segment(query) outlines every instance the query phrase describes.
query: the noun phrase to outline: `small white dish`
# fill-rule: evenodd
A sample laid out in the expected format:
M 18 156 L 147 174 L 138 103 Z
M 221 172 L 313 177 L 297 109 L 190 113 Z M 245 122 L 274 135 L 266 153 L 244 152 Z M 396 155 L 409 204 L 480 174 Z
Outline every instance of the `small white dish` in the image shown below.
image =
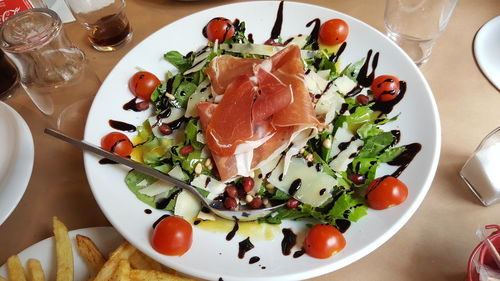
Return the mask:
M 76 235 L 78 234 L 86 236 L 92 239 L 98 248 L 105 254 L 110 252 L 119 246 L 123 239 L 113 227 L 92 227 L 91 228 L 87 228 L 70 231 L 69 236 L 73 246 L 74 268 L 74 281 L 84 281 L 88 280 L 90 276 L 90 272 L 85 262 L 80 256 L 77 251 L 75 240 Z M 56 268 L 55 245 L 54 237 L 50 237 L 35 244 L 24 250 L 20 253 L 18 255 L 24 267 L 28 259 L 39 259 L 45 274 L 46 280 L 55 280 Z M 0 276 L 7 277 L 7 272 L 6 263 L 0 267 Z
M 2 144 L 0 147 L 0 225 L 4 222 L 16 207 L 23 195 L 25 191 L 32 173 L 34 158 L 34 145 L 32 136 L 29 127 L 20 115 L 13 109 L 5 103 L 0 102 L 0 131 L 4 137 L 2 139 Z
M 500 15 L 488 21 L 485 25 L 483 25 L 477 33 L 474 40 L 474 54 L 477 62 L 481 70 L 484 74 L 495 87 L 500 91 L 500 54 L 499 50 L 500 46 Z

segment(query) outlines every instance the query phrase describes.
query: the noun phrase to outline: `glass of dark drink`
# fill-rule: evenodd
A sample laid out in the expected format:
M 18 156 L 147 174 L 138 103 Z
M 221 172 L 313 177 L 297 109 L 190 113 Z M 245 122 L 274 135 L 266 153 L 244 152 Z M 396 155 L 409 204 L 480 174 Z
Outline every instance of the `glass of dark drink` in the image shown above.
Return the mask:
M 100 51 L 113 51 L 122 46 L 131 40 L 133 34 L 127 17 L 124 10 L 125 6 L 125 0 L 65 0 L 77 21 L 84 25 L 88 32 L 88 38 L 94 48 Z
M 19 84 L 19 76 L 16 68 L 0 49 L 0 100 L 6 99 L 10 97 Z

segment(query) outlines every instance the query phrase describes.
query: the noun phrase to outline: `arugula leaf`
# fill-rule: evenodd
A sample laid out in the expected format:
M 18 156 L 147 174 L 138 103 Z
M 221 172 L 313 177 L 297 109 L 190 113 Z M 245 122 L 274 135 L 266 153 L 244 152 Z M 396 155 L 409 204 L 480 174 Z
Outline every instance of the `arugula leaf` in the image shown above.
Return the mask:
M 289 220 L 294 220 L 306 217 L 309 215 L 296 209 L 288 209 L 284 207 L 274 211 L 269 215 L 265 217 L 257 219 L 259 223 L 263 223 L 264 222 L 272 224 L 279 224 L 284 220 L 291 219 Z
M 345 75 L 355 82 L 357 82 L 357 77 L 362 66 L 363 66 L 365 59 L 366 58 L 362 58 L 362 59 L 350 65 L 343 70 L 339 76 Z
M 164 58 L 178 69 L 180 73 L 182 73 L 191 67 L 191 58 L 187 58 L 177 51 L 168 51 L 164 56 Z
M 201 150 L 203 147 L 205 145 L 197 141 L 197 135 L 200 130 L 199 126 L 198 125 L 198 118 L 191 118 L 188 122 L 185 128 L 185 131 L 186 137 L 189 141 L 190 144 L 196 149 Z
M 394 138 L 394 136 L 389 132 L 384 132 L 369 138 L 366 140 L 364 145 L 357 157 L 358 158 L 370 158 L 375 157 L 380 153 L 393 142 Z
M 335 202 L 334 206 L 332 208 L 328 213 L 329 218 L 345 219 L 347 215 L 347 219 L 352 220 L 351 216 L 353 208 L 354 210 L 363 206 L 363 201 L 360 199 L 345 193 L 343 193 Z M 366 208 L 364 213 L 359 210 L 354 218 L 358 219 L 362 216 L 366 215 Z
M 374 124 L 369 123 L 365 123 L 357 130 L 357 134 L 363 139 L 377 135 L 385 131 L 379 128 Z
M 154 208 L 156 207 L 154 197 L 152 197 L 139 193 L 139 189 L 140 190 L 152 184 L 158 180 L 153 177 L 143 174 L 135 170 L 131 170 L 125 178 L 125 182 L 130 190 L 131 190 L 138 199 L 150 206 Z M 139 183 L 142 186 L 138 186 Z M 143 184 L 144 182 L 145 180 L 145 184 Z
M 276 191 L 274 195 L 269 199 L 274 200 L 287 200 L 291 198 L 292 197 L 288 194 L 284 192 L 279 189 L 276 189 Z
M 174 96 L 179 103 L 182 108 L 186 108 L 189 97 L 196 91 L 197 87 L 198 86 L 194 83 L 184 80 L 175 90 Z
M 385 163 L 389 162 L 393 160 L 403 153 L 406 149 L 405 147 L 395 147 L 385 150 L 378 158 L 379 162 L 384 163 Z

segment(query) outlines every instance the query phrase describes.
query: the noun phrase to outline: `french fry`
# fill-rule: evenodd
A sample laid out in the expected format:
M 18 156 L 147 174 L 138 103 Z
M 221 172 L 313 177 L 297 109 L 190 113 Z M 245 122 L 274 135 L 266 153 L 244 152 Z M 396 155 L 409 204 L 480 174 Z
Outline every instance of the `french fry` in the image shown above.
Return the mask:
M 138 250 L 129 243 L 125 241 L 125 242 L 120 245 L 110 256 L 101 269 L 98 273 L 94 280 L 95 281 L 107 281 L 111 279 L 115 271 L 118 267 L 121 259 L 129 260 L 130 256 Z
M 133 281 L 193 281 L 193 279 L 186 278 L 177 276 L 167 273 L 159 271 L 153 270 L 131 270 L 130 275 L 130 280 Z
M 8 281 L 6 279 L 0 276 L 0 281 Z
M 23 267 L 18 256 L 14 254 L 14 256 L 9 257 L 7 261 L 7 268 L 8 276 L 9 280 L 14 281 L 26 281 L 26 275 Z
M 56 281 L 69 281 L 73 280 L 74 274 L 74 269 L 72 248 L 70 240 L 68 235 L 68 231 L 65 225 L 55 217 L 53 217 L 53 228 L 56 244 L 56 260 L 57 268 L 56 277 Z
M 137 250 L 135 253 L 130 256 L 129 260 L 130 264 L 133 269 L 152 270 L 162 271 L 162 267 L 161 264 L 160 264 L 143 253 Z
M 29 259 L 28 262 L 28 280 L 31 281 L 45 281 L 45 276 L 40 261 L 39 261 L 35 259 Z
M 96 275 L 102 267 L 106 261 L 104 256 L 94 243 L 90 238 L 82 235 L 77 235 L 76 238 L 77 248 L 81 256 L 82 256 L 93 275 Z
M 130 273 L 131 269 L 130 264 L 128 260 L 123 259 L 119 261 L 119 263 L 118 267 L 116 270 L 111 280 L 109 281 L 130 281 Z

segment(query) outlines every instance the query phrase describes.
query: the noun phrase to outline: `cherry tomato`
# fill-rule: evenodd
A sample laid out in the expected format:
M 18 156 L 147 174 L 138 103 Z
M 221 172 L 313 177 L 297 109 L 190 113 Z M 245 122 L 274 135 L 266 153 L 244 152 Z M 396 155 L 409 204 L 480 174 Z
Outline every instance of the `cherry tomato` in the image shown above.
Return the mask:
M 155 250 L 162 254 L 172 256 L 181 256 L 189 250 L 192 244 L 192 228 L 191 224 L 181 217 L 175 216 L 169 216 L 158 223 L 153 232 L 152 241 L 152 245 Z
M 307 254 L 312 257 L 324 259 L 329 257 L 345 248 L 346 241 L 341 232 L 333 226 L 324 224 L 317 224 L 310 229 L 307 234 L 304 243 L 304 248 Z
M 133 146 L 131 142 L 127 136 L 121 133 L 117 132 L 112 132 L 104 136 L 101 140 L 101 148 L 107 151 L 112 152 L 120 156 L 125 157 L 129 156 L 132 152 Z
M 386 102 L 392 100 L 397 97 L 400 91 L 400 84 L 398 78 L 390 75 L 382 75 L 375 78 L 371 86 L 371 90 L 373 94 L 374 99 L 379 101 Z
M 219 17 L 210 20 L 210 21 L 205 28 L 206 36 L 209 41 L 214 42 L 218 40 L 219 43 L 222 43 L 233 36 L 235 32 L 235 29 L 231 21 L 225 18 Z
M 370 208 L 380 210 L 384 209 L 401 204 L 407 199 L 408 193 L 408 188 L 403 182 L 396 178 L 391 176 L 385 176 L 374 180 L 368 185 L 366 193 L 366 202 Z
M 319 33 L 319 41 L 323 44 L 329 46 L 340 44 L 346 40 L 349 32 L 349 28 L 346 22 L 340 19 L 333 19 L 323 23 L 320 28 Z
M 133 75 L 129 82 L 129 87 L 132 92 L 135 96 L 140 98 L 146 101 L 150 101 L 151 95 L 156 88 L 161 82 L 155 75 L 149 72 L 144 71 L 140 71 Z

